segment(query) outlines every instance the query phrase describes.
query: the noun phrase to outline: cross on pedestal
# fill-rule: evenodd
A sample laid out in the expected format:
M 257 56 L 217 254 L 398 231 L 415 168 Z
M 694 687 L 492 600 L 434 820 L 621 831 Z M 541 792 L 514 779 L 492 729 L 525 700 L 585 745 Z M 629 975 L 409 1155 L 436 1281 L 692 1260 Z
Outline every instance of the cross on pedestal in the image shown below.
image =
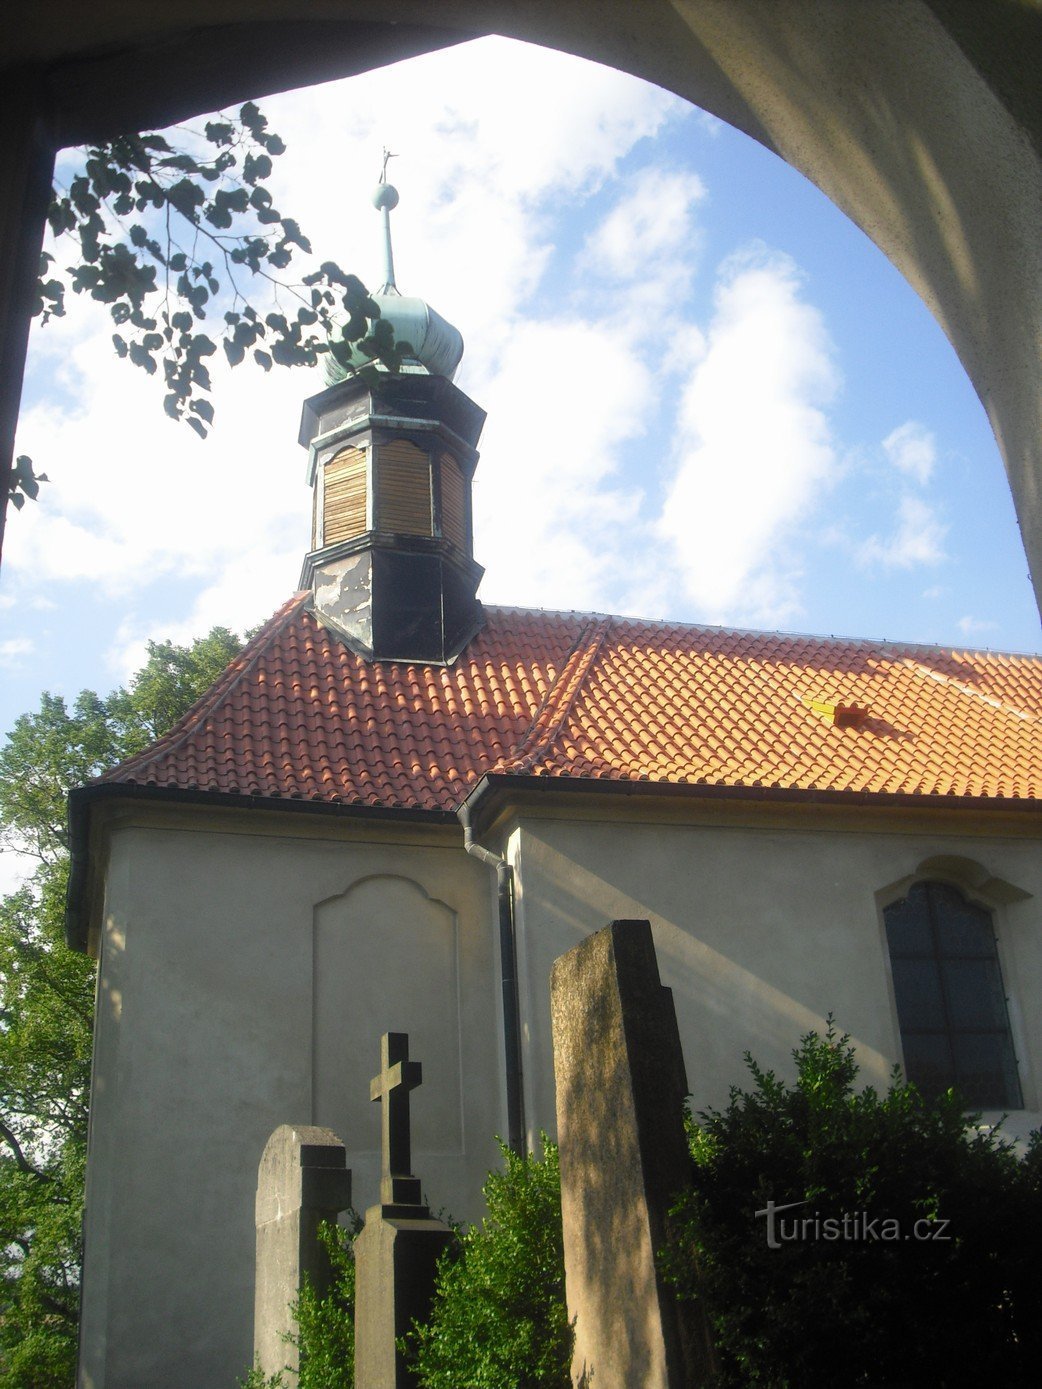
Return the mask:
M 382 1157 L 381 1202 L 385 1205 L 421 1206 L 421 1185 L 419 1179 L 411 1175 L 410 1092 L 422 1083 L 422 1064 L 408 1059 L 408 1033 L 385 1033 L 381 1042 L 381 1073 L 371 1080 L 371 1101 L 382 1102 Z

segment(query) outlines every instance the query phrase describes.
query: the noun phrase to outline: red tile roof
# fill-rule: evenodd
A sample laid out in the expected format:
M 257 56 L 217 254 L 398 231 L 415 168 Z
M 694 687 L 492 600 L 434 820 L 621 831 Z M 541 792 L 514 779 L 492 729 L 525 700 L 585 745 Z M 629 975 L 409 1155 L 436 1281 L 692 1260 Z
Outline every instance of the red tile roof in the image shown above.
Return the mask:
M 486 624 L 452 667 L 365 661 L 322 626 L 299 593 L 262 629 L 204 698 L 154 747 L 101 778 L 109 783 L 414 810 L 452 811 L 485 773 L 819 792 L 1029 801 L 1042 797 L 1042 658 L 864 641 L 737 631 L 591 615 L 486 607 Z

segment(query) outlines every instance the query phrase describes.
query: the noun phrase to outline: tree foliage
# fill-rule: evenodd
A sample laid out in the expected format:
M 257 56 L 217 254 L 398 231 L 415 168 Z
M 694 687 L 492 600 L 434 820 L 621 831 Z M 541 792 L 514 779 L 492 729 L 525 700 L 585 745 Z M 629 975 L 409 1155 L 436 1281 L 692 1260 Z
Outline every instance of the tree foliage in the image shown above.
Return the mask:
M 464 1232 L 458 1249 L 447 1251 L 440 1264 L 430 1320 L 415 1330 L 411 1342 L 419 1382 L 427 1389 L 456 1389 L 463 1384 L 479 1389 L 569 1389 L 572 1334 L 565 1303 L 558 1148 L 543 1135 L 543 1157 L 521 1156 L 502 1146 L 505 1171 L 491 1174 L 483 1188 L 488 1214 L 483 1223 Z
M 43 694 L 39 711 L 19 717 L 0 754 L 0 840 L 7 851 L 25 854 L 37 865 L 26 885 L 0 902 L 0 1384 L 6 1389 L 70 1389 L 75 1377 L 82 1217 L 94 998 L 94 962 L 64 947 L 64 912 L 69 854 L 64 802 L 69 789 L 137 751 L 178 718 L 241 649 L 240 639 L 224 629 L 216 629 L 190 647 L 150 643 L 146 663 L 128 685 L 105 698 L 84 690 L 69 709 L 62 697 Z
M 1037 1134 L 1024 1161 L 992 1132 L 968 1127 L 963 1103 L 952 1091 L 930 1101 L 895 1074 L 887 1093 L 854 1089 L 858 1070 L 848 1036 L 838 1036 L 831 1022 L 824 1036 L 809 1032 L 794 1053 L 798 1078 L 790 1087 L 746 1057 L 753 1083 L 749 1090 L 733 1089 L 726 1110 L 705 1112 L 689 1129 L 694 1166 L 694 1186 L 678 1205 L 679 1238 L 665 1256 L 668 1273 L 682 1296 L 703 1299 L 721 1358 L 720 1385 L 800 1389 L 837 1385 L 945 1389 L 973 1382 L 1034 1383 L 1042 1345 L 1037 1312 L 1037 1241 L 1042 1232 L 1042 1153 Z M 768 1241 L 768 1202 L 790 1208 L 774 1214 L 774 1248 Z
M 74 175 L 55 189 L 48 217 L 58 253 L 71 241 L 74 262 L 59 269 L 57 254 L 43 252 L 35 311 L 43 321 L 64 314 L 68 292 L 83 294 L 109 306 L 116 354 L 152 375 L 162 375 L 165 411 L 205 437 L 214 415 L 208 360 L 221 348 L 232 367 L 249 357 L 267 371 L 274 365 L 313 365 L 328 353 L 345 368 L 353 363 L 377 360 L 396 370 L 402 352 L 360 280 L 329 260 L 295 280 L 288 275 L 298 256 L 311 257 L 312 245 L 296 220 L 277 209 L 267 182 L 286 147 L 254 102 L 246 102 L 236 115 L 221 114 L 197 127 L 179 126 L 166 133 L 131 134 L 85 148 Z

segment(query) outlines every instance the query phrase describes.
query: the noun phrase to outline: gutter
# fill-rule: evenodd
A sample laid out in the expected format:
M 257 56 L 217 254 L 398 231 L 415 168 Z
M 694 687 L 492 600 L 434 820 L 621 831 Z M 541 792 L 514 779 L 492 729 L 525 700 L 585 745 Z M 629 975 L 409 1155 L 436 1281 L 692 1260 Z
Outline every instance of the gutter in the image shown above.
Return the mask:
M 465 851 L 495 870 L 497 883 L 497 899 L 504 1037 L 504 1057 L 507 1117 L 507 1145 L 514 1153 L 523 1154 L 525 1142 L 524 1103 L 523 1097 L 514 900 L 514 873 L 505 859 L 475 841 L 468 805 L 464 801 L 456 812 L 463 829 Z

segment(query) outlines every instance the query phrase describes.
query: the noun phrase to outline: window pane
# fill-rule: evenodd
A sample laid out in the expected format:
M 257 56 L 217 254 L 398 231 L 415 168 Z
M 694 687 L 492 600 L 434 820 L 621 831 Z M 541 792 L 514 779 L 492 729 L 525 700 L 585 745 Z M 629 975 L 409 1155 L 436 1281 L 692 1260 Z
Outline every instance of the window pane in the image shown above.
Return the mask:
M 958 1034 L 952 1038 L 955 1057 L 956 1085 L 971 1105 L 987 1108 L 1020 1108 L 1022 1103 L 1012 1050 L 1007 1036 L 995 1032 Z
M 907 1078 L 915 1083 L 927 1095 L 935 1095 L 948 1089 L 953 1083 L 953 1065 L 947 1039 L 943 1034 L 931 1033 L 916 1033 L 903 1036 L 904 1068 Z
M 892 955 L 929 955 L 934 953 L 929 923 L 925 884 L 914 884 L 907 897 L 888 906 L 884 912 L 889 949 Z
M 962 959 L 944 961 L 941 967 L 950 1022 L 953 1029 L 1006 1029 L 1007 1023 L 1005 999 L 997 960 Z
M 902 1032 L 908 1029 L 926 1030 L 937 1029 L 943 1030 L 946 1026 L 938 968 L 934 961 L 894 958 L 892 964 L 895 998 Z
M 979 907 L 966 901 L 957 890 L 946 884 L 930 883 L 930 893 L 942 956 L 993 956 L 995 952 L 994 934 L 989 914 Z

